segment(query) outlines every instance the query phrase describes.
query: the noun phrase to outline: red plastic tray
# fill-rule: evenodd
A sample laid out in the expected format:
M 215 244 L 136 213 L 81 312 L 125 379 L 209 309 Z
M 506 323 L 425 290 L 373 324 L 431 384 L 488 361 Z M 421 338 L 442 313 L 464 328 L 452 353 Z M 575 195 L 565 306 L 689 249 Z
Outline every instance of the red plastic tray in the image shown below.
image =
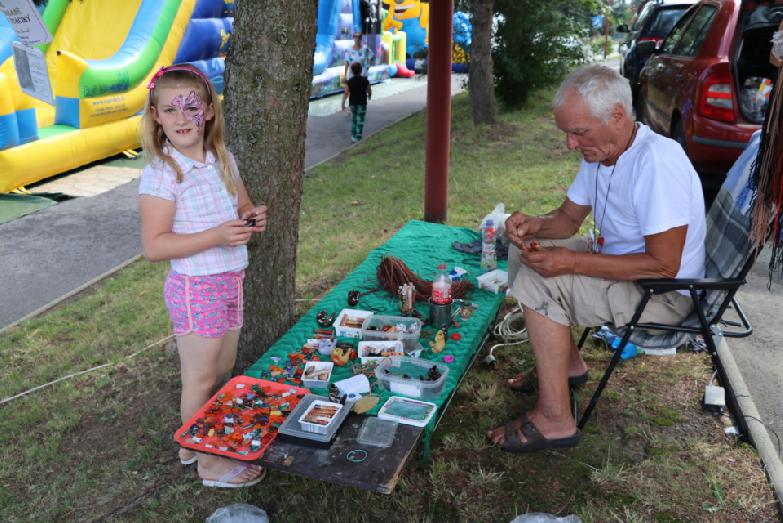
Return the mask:
M 189 420 L 180 427 L 174 435 L 175 441 L 183 447 L 202 452 L 227 456 L 239 460 L 255 460 L 261 457 L 277 435 L 277 429 L 298 403 L 304 395 L 310 393 L 307 389 L 242 375 L 231 379 Z M 236 402 L 237 397 L 241 399 L 241 403 Z M 229 427 L 229 433 L 224 432 Z

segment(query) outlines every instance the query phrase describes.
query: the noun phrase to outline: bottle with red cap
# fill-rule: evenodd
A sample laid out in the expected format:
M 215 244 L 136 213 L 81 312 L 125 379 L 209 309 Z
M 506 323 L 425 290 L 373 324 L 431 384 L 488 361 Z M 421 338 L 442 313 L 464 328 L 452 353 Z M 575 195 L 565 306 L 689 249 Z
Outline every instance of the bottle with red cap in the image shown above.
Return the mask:
M 447 304 L 452 301 L 451 290 L 452 281 L 450 276 L 447 271 L 446 264 L 441 263 L 437 266 L 438 271 L 433 281 L 432 290 L 432 302 L 438 304 Z

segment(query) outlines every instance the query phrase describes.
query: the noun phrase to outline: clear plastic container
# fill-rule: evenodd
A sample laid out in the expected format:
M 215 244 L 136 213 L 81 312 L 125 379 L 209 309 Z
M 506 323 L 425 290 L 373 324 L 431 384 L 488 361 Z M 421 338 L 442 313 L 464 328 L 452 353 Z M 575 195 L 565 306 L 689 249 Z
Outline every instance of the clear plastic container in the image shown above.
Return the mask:
M 442 391 L 449 369 L 446 365 L 428 360 L 407 357 L 393 357 L 382 360 L 375 369 L 375 375 L 379 383 L 386 389 L 393 393 L 415 398 L 428 398 L 437 397 Z M 433 366 L 437 368 L 440 375 L 437 380 L 428 380 L 427 376 Z
M 377 341 L 386 340 L 390 341 L 399 340 L 402 342 L 404 353 L 410 353 L 420 348 L 419 340 L 422 324 L 421 320 L 417 318 L 396 316 L 373 315 L 364 324 L 361 338 L 365 341 Z M 385 330 L 391 328 L 391 330 Z
M 342 337 L 362 338 L 362 330 L 366 324 L 368 319 L 373 316 L 374 312 L 354 309 L 343 309 L 335 320 L 334 324 L 336 336 Z
M 361 363 L 378 362 L 387 357 L 398 356 L 403 356 L 403 346 L 401 340 L 388 341 L 390 340 L 378 340 L 376 341 L 362 341 L 358 343 L 358 353 Z
M 310 406 L 313 402 L 318 401 L 329 402 L 329 397 L 310 394 L 305 396 L 288 416 L 282 425 L 278 428 L 279 435 L 300 440 L 306 440 L 311 441 L 318 447 L 327 447 L 335 436 L 340 426 L 350 410 L 349 406 L 344 406 L 329 426 L 327 432 L 323 434 L 305 431 L 299 419 Z
M 357 441 L 362 444 L 372 446 L 387 448 L 392 445 L 397 431 L 398 423 L 388 420 L 382 420 L 374 416 L 370 416 L 365 419 L 360 429 L 357 437 Z
M 437 411 L 437 407 L 434 403 L 426 402 L 408 398 L 393 396 L 388 399 L 381 408 L 378 413 L 378 419 L 394 421 L 398 423 L 420 427 L 426 426 Z
M 338 419 L 341 420 L 346 416 L 339 416 L 345 406 L 339 403 L 318 400 L 311 403 L 307 409 L 302 414 L 299 418 L 300 426 L 304 431 L 323 435 L 327 434 Z M 334 415 L 330 417 L 319 417 L 317 421 L 323 421 L 326 423 L 319 423 L 306 420 L 307 416 L 309 416 L 314 409 L 330 409 L 334 410 Z
M 334 365 L 334 362 L 321 362 L 309 361 L 304 366 L 302 377 L 303 386 L 307 388 L 318 388 L 322 389 L 328 387 Z M 306 377 L 311 375 L 315 376 L 323 373 L 326 372 L 326 379 L 322 380 L 317 378 L 309 379 Z

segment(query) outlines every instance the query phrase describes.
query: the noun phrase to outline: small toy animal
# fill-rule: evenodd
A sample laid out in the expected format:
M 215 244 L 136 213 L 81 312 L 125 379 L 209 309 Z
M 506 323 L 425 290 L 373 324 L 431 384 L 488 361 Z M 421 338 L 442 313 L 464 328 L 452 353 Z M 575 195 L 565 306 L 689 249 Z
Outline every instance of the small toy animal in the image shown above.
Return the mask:
M 443 329 L 439 329 L 436 333 L 434 340 L 429 344 L 431 349 L 434 353 L 438 353 L 442 352 L 445 347 L 446 341 L 445 331 Z
M 360 293 L 358 290 L 351 290 L 349 291 L 348 292 L 347 299 L 349 306 L 353 307 L 357 305 L 359 303 Z
M 337 347 L 332 351 L 331 358 L 335 365 L 340 366 L 345 366 L 351 359 L 355 357 L 355 352 L 353 348 L 343 347 Z

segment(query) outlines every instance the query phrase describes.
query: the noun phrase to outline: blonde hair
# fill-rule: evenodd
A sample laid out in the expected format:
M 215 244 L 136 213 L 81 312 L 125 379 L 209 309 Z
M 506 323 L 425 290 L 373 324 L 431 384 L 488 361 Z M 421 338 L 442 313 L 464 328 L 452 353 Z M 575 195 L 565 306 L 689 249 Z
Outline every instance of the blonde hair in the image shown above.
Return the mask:
M 224 120 L 221 102 L 215 95 L 214 88 L 206 77 L 194 67 L 187 65 L 178 66 L 176 70 L 159 72 L 153 79 L 154 87 L 150 88 L 141 121 L 141 141 L 145 154 L 150 162 L 160 160 L 174 170 L 177 183 L 182 183 L 184 175 L 178 164 L 164 149 L 167 138 L 161 126 L 154 118 L 153 107 L 157 109 L 159 89 L 169 87 L 186 86 L 195 90 L 204 102 L 207 107 L 212 106 L 215 117 L 205 122 L 204 133 L 204 146 L 207 151 L 212 151 L 217 158 L 221 178 L 228 192 L 232 195 L 236 195 L 237 187 L 233 166 L 224 139 Z

